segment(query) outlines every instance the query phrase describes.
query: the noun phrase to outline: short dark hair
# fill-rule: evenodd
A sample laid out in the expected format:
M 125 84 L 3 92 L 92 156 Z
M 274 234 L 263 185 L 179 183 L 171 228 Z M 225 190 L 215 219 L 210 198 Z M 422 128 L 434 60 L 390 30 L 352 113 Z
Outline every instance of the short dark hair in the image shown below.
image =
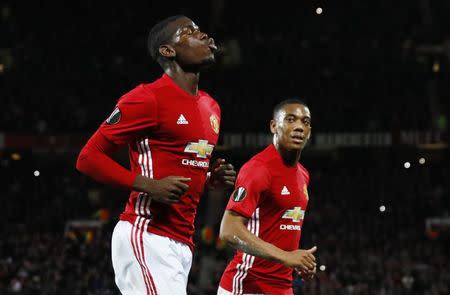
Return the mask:
M 160 55 L 159 51 L 159 47 L 163 44 L 169 43 L 171 37 L 173 32 L 168 29 L 168 24 L 180 18 L 186 17 L 183 15 L 174 15 L 176 16 L 171 16 L 159 22 L 153 26 L 149 33 L 147 41 L 147 45 L 149 52 L 153 59 L 158 62 L 162 67 L 166 60 Z
M 288 98 L 290 99 L 286 99 L 278 103 L 273 109 L 273 118 L 275 118 L 277 113 L 279 112 L 281 108 L 282 108 L 286 105 L 291 104 L 298 104 L 303 105 L 307 107 L 307 104 L 301 100 L 297 98 Z

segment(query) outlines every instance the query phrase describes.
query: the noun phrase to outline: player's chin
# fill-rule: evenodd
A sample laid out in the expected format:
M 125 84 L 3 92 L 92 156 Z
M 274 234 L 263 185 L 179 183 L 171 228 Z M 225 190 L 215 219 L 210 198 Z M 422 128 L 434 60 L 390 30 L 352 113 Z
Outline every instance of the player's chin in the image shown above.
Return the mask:
M 297 143 L 293 142 L 289 145 L 288 149 L 292 151 L 301 151 L 304 147 L 305 144 L 303 143 Z
M 206 64 L 207 64 L 211 65 L 216 63 L 216 57 L 214 53 L 210 51 L 210 53 L 205 57 L 204 62 Z
M 202 69 L 206 69 L 210 67 L 216 63 L 216 60 L 214 54 L 211 54 L 211 55 L 202 60 L 200 68 Z

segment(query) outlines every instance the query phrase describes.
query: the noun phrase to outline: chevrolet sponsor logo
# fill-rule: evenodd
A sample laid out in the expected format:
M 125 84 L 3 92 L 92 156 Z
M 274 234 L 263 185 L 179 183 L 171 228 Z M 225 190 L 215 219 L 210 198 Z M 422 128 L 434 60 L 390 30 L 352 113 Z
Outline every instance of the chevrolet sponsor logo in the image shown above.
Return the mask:
M 292 209 L 286 210 L 282 217 L 284 219 L 292 219 L 293 222 L 300 222 L 304 217 L 304 215 L 305 211 L 300 208 L 302 207 L 295 207 Z
M 301 226 L 299 225 L 285 224 L 281 224 L 280 226 L 280 230 L 284 230 L 297 231 L 301 231 Z
M 198 158 L 206 158 L 212 154 L 214 147 L 214 145 L 208 144 L 208 140 L 200 140 L 197 142 L 189 142 L 184 151 L 190 153 L 196 153 Z
M 207 168 L 209 167 L 209 162 L 207 161 L 200 161 L 188 159 L 182 159 L 182 163 L 183 165 L 196 167 Z

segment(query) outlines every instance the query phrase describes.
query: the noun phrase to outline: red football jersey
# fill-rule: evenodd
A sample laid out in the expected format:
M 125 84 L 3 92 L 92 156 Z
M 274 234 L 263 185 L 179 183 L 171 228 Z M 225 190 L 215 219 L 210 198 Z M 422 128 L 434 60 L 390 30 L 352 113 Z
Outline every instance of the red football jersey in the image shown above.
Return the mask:
M 299 163 L 293 167 L 289 167 L 284 164 L 274 145 L 270 145 L 247 162 L 240 170 L 236 183 L 236 188 L 231 196 L 226 209 L 234 211 L 249 219 L 247 226 L 248 230 L 263 240 L 287 251 L 295 250 L 299 248 L 302 224 L 308 201 L 307 186 L 309 182 L 309 175 L 306 169 Z M 238 251 L 225 270 L 221 279 L 220 286 L 234 294 L 258 293 L 283 295 L 288 294 L 293 294 L 292 287 L 293 271 L 279 263 L 272 262 Z
M 190 178 L 188 191 L 181 197 L 179 203 L 168 205 L 152 201 L 148 194 L 132 191 L 120 219 L 128 221 L 143 229 L 153 233 L 171 238 L 189 245 L 192 250 L 193 244 L 194 221 L 200 197 L 204 190 L 210 158 L 218 139 L 220 120 L 220 109 L 216 101 L 205 92 L 201 91 L 195 96 L 189 94 L 178 86 L 168 75 L 164 74 L 161 78 L 150 84 L 141 84 L 120 98 L 115 109 L 110 116 L 100 127 L 99 131 L 108 139 L 118 145 L 128 145 L 131 170 L 151 178 L 159 179 L 169 176 L 181 176 Z

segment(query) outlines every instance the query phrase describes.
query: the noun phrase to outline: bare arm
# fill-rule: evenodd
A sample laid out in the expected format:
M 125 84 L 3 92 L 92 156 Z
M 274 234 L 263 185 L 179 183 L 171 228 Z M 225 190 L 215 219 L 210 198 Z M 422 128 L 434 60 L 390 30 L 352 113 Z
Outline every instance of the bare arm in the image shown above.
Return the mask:
M 271 261 L 281 263 L 287 267 L 294 267 L 306 270 L 314 269 L 315 265 L 315 258 L 313 254 L 316 249 L 316 247 L 306 250 L 285 251 L 277 247 L 270 243 L 266 242 L 250 232 L 246 226 L 248 219 L 233 211 L 226 210 L 222 219 L 220 231 L 220 237 L 233 247 L 251 255 Z
M 282 263 L 282 259 L 284 251 L 273 245 L 262 240 L 248 230 L 246 226 L 248 219 L 233 211 L 226 210 L 223 217 L 220 229 L 220 237 L 233 247 L 251 255 L 257 256 L 267 260 Z

